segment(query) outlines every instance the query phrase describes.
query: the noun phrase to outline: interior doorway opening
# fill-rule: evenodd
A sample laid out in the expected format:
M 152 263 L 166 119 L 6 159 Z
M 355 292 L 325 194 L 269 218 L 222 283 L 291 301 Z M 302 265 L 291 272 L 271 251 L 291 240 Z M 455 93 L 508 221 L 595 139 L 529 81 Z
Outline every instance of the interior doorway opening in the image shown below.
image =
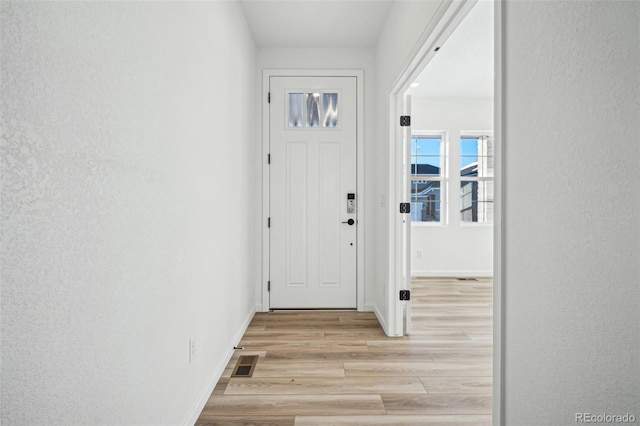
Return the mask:
M 489 2 L 476 2 L 405 92 L 411 103 L 411 136 L 407 150 L 409 155 L 408 182 L 411 207 L 409 259 L 411 277 L 423 287 L 428 281 L 419 279 L 428 278 L 445 293 L 447 281 L 464 293 L 464 287 L 473 288 L 473 284 L 493 278 L 493 235 L 495 166 L 493 128 L 494 91 L 493 82 L 494 33 L 493 4 Z M 415 327 L 423 321 L 424 309 L 414 309 L 419 300 L 413 297 L 411 324 Z M 489 305 L 475 315 L 479 319 L 486 320 L 491 311 Z M 447 319 L 444 312 L 438 318 Z M 472 299 L 461 303 L 474 303 Z M 459 314 L 469 314 L 460 310 Z
M 467 362 L 492 362 L 493 423 L 500 424 L 502 403 L 501 360 L 501 276 L 501 139 L 501 6 L 500 2 L 468 1 L 448 3 L 446 9 L 440 13 L 438 23 L 428 29 L 391 91 L 391 116 L 395 129 L 390 135 L 395 144 L 390 162 L 392 201 L 409 203 L 410 215 L 390 216 L 392 243 L 390 248 L 395 290 L 411 290 L 411 301 L 397 302 L 392 312 L 396 335 L 409 334 L 411 340 L 447 338 L 453 341 L 479 341 L 486 352 L 467 354 Z M 419 287 L 427 284 L 427 297 L 441 302 L 466 292 L 473 299 L 448 306 L 428 303 L 422 307 Z M 483 65 L 456 65 L 444 54 L 446 50 L 484 60 Z M 437 81 L 432 69 L 439 61 L 446 65 L 446 80 Z M 460 42 L 464 37 L 475 42 L 485 39 L 488 49 L 483 55 L 477 46 Z M 397 126 L 397 117 L 410 114 L 411 129 Z M 484 75 L 489 84 L 484 95 L 477 95 L 482 85 L 476 80 Z M 479 19 L 488 31 L 485 36 L 480 35 Z M 419 331 L 418 318 L 426 319 L 427 325 Z M 480 310 L 465 310 L 465 304 L 473 305 Z M 465 32 L 464 25 L 467 16 L 471 22 Z M 417 287 L 412 290 L 412 276 Z M 489 68 L 488 76 L 482 71 Z M 454 91 L 448 95 L 445 89 Z

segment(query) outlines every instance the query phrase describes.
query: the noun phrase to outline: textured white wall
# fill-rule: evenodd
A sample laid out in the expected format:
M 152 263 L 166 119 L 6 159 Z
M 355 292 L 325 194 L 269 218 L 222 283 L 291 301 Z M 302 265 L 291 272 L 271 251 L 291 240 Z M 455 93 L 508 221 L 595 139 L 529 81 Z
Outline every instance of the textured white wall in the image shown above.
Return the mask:
M 512 1 L 505 4 L 504 55 L 504 150 L 505 220 L 503 253 L 504 279 L 504 405 L 506 425 L 575 425 L 575 412 L 623 414 L 629 412 L 640 418 L 640 220 L 640 52 L 640 3 L 614 1 L 566 2 Z
M 450 162 L 449 185 L 449 204 L 448 223 L 444 225 L 413 223 L 411 233 L 412 255 L 412 276 L 491 276 L 493 271 L 493 228 L 491 224 L 461 224 L 459 210 L 459 177 L 455 174 L 459 167 L 460 150 L 459 139 L 461 131 L 493 130 L 493 99 L 436 99 L 412 98 L 412 131 L 429 130 L 446 131 L 449 139 L 449 158 Z M 417 250 L 422 250 L 422 258 L 417 257 Z
M 259 210 L 253 164 L 255 136 L 255 49 L 239 4 L 232 2 L 193 3 L 63 2 L 2 2 L 2 386 L 2 423 L 9 425 L 44 424 L 63 425 L 132 424 L 174 425 L 193 420 L 253 308 L 253 213 Z M 196 338 L 196 357 L 188 364 L 188 339 Z

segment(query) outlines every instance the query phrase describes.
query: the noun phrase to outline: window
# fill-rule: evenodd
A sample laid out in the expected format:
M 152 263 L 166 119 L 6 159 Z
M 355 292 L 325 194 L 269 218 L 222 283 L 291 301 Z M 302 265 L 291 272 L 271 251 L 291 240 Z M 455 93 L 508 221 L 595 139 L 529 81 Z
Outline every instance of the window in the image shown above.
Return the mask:
M 313 128 L 333 128 L 338 127 L 338 93 L 289 93 L 289 109 L 288 114 L 289 118 L 288 123 L 289 127 L 302 128 L 302 127 Z
M 461 136 L 460 177 L 460 218 L 462 222 L 479 223 L 493 223 L 494 181 L 494 169 L 493 142 L 490 136 L 483 135 L 481 136 Z
M 411 142 L 411 218 L 413 222 L 432 222 L 439 223 L 444 221 L 444 178 L 443 167 L 446 162 L 442 134 L 435 134 L 431 135 L 413 135 Z

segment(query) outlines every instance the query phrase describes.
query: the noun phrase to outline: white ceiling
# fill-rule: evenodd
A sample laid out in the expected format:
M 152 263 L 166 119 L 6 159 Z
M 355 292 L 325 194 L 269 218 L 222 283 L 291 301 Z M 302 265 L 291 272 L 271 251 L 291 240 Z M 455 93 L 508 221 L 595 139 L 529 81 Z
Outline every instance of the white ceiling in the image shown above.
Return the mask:
M 241 4 L 257 45 L 261 47 L 308 48 L 367 48 L 374 47 L 383 28 L 393 1 L 381 0 L 291 0 L 287 1 L 271 0 L 242 0 Z
M 394 1 L 390 0 L 240 0 L 241 4 L 257 45 L 261 47 L 300 48 L 374 48 L 383 29 Z M 493 0 L 480 0 L 469 13 L 416 80 L 421 85 L 408 91 L 415 97 L 440 98 L 487 98 L 493 96 Z
M 421 83 L 418 87 L 410 88 L 408 93 L 414 97 L 439 98 L 487 98 L 493 96 L 493 1 L 480 0 L 468 14 L 415 81 Z

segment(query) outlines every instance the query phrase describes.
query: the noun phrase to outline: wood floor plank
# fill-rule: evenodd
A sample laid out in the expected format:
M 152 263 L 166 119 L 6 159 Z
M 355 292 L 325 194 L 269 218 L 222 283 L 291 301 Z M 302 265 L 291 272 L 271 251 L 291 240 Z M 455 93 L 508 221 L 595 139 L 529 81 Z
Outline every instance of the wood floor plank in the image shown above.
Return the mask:
M 328 327 L 324 329 L 324 334 L 325 340 L 349 340 L 372 339 L 376 338 L 383 339 L 388 339 L 381 327 L 373 327 L 369 328 L 361 327 Z M 466 338 L 469 339 L 468 335 Z
M 241 413 L 245 415 L 323 415 L 327 413 L 338 415 L 369 414 L 386 414 L 380 395 L 241 395 L 231 395 L 211 398 L 207 403 L 202 413 L 206 415 L 237 415 Z
M 439 393 L 437 394 L 415 395 L 381 395 L 387 414 L 429 414 L 448 415 L 471 414 L 491 414 L 491 395 L 479 394 L 462 394 L 458 393 L 452 394 Z
M 221 377 L 221 378 L 217 383 L 213 390 L 212 395 L 220 395 L 224 394 L 224 390 L 225 391 L 230 379 L 229 377 Z
M 306 340 L 323 339 L 325 334 L 323 330 L 313 329 L 285 328 L 270 329 L 266 331 L 266 325 L 264 330 L 248 330 L 244 335 L 242 339 L 244 341 L 255 339 L 260 340 L 268 339 L 288 340 L 286 341 L 297 340 Z
M 467 334 L 471 340 L 477 340 L 475 341 L 482 340 L 486 341 L 488 340 L 492 341 L 493 339 L 493 331 L 491 330 L 483 330 L 485 331 L 479 330 L 477 330 L 472 331 L 468 331 L 464 333 Z
M 435 340 L 421 336 L 415 336 L 410 339 L 404 338 L 370 339 L 366 339 L 367 347 L 372 348 L 379 347 L 383 349 L 391 347 L 416 348 L 420 348 L 426 350 L 445 350 L 453 348 L 460 349 L 472 349 L 481 348 L 492 349 L 492 344 L 487 342 L 475 341 L 471 339 L 459 340 Z
M 388 344 L 393 344 L 399 342 L 412 342 L 416 340 L 426 340 L 430 341 L 439 340 L 471 340 L 471 338 L 464 332 L 460 330 L 448 330 L 444 331 L 440 330 L 433 330 L 422 331 L 419 324 L 414 324 L 412 328 L 411 335 L 398 338 L 391 339 L 385 335 L 379 336 L 366 337 L 367 342 L 388 342 Z
M 416 353 L 424 354 L 426 359 L 436 360 L 431 355 L 429 350 L 436 347 L 428 343 L 421 344 L 388 346 L 384 347 L 373 345 L 367 345 L 369 352 L 374 353 L 382 352 L 383 353 L 411 354 Z M 441 348 L 447 350 L 456 350 L 455 346 L 442 345 Z M 457 348 L 462 352 L 466 352 L 471 353 L 471 351 L 465 351 L 470 346 L 458 346 Z M 481 341 L 473 341 L 477 343 Z M 477 353 L 477 355 L 481 355 L 481 353 Z
M 457 376 L 433 376 L 429 377 L 420 377 L 428 393 L 482 393 L 489 395 L 492 391 L 492 376 L 486 376 L 485 377 L 479 376 L 473 377 Z
M 345 373 L 347 377 L 368 377 L 391 376 L 417 376 L 421 377 L 436 376 L 466 376 L 471 377 L 492 375 L 492 363 L 480 363 L 476 364 L 454 363 L 389 363 L 369 362 L 367 363 L 345 363 Z
M 307 360 L 303 362 L 277 361 L 269 361 L 259 362 L 254 371 L 253 376 L 258 378 L 267 377 L 345 377 L 343 362 L 315 362 Z
M 464 351 L 458 350 L 428 350 L 429 354 L 435 362 L 454 362 L 477 363 L 491 363 L 493 358 L 492 351 L 490 350 L 468 350 Z
M 377 329 L 381 329 L 380 324 L 375 316 L 362 317 L 364 316 L 349 316 L 345 315 L 339 317 L 340 324 L 351 327 L 363 327 Z
M 330 394 L 334 395 L 391 393 L 396 394 L 425 394 L 426 390 L 419 378 L 414 377 L 340 378 L 312 378 L 306 377 L 284 378 L 255 378 L 232 378 L 226 387 L 224 395 L 277 395 L 281 394 L 302 395 Z
M 269 351 L 265 358 L 268 361 L 290 361 L 303 362 L 307 361 L 314 362 L 322 361 L 361 362 L 428 362 L 432 361 L 431 357 L 424 351 L 410 353 L 399 351 L 387 351 L 379 350 L 375 352 L 370 351 L 346 352 L 315 352 L 303 353 L 291 351 Z
M 295 421 L 295 426 L 375 426 L 379 425 L 394 426 L 491 426 L 492 416 L 488 415 L 393 415 L 373 416 L 369 415 L 359 416 L 336 416 L 328 415 L 326 416 L 296 416 Z
M 314 340 L 286 341 L 264 340 L 243 340 L 241 344 L 247 349 L 253 350 L 276 351 L 291 351 L 299 353 L 318 352 L 324 352 L 328 353 L 335 352 L 356 352 L 368 350 L 365 340 L 334 341 Z
M 230 416 L 208 415 L 201 415 L 200 417 L 194 426 L 295 426 L 295 416 Z

